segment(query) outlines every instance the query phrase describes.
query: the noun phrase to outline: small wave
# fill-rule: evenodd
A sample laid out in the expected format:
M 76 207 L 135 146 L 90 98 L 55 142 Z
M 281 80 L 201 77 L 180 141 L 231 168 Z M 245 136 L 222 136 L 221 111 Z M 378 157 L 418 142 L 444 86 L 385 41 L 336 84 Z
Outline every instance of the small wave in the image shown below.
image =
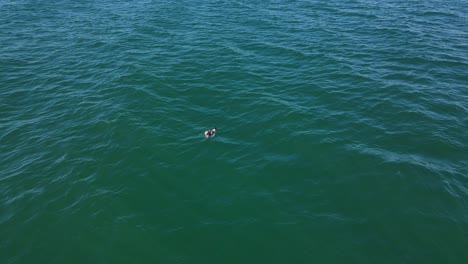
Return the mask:
M 364 144 L 348 144 L 345 148 L 352 151 L 356 151 L 362 154 L 369 155 L 377 157 L 381 159 L 385 162 L 392 163 L 406 163 L 427 169 L 433 172 L 442 173 L 458 174 L 460 173 L 457 168 L 444 161 L 438 160 L 432 158 L 424 157 L 423 155 L 403 153 L 399 153 L 383 149 L 370 147 Z

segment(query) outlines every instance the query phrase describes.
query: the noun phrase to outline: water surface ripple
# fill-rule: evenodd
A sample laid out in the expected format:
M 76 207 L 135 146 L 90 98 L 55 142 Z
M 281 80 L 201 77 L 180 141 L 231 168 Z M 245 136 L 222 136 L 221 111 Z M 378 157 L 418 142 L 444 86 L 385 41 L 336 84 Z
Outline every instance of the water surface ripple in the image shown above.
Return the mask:
M 356 263 L 468 263 L 468 32 L 468 2 L 459 0 L 389 1 L 360 0 L 234 1 L 54 1 L 0 0 L 0 238 L 0 263 L 10 263 Z M 202 131 L 217 125 L 218 136 L 206 141 Z

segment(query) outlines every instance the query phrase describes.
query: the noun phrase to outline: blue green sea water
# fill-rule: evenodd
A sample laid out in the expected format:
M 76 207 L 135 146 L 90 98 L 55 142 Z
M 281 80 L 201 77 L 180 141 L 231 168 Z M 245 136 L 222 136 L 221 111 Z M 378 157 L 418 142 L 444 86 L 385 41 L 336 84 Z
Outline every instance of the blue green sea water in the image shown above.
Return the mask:
M 463 0 L 265 0 L 121 1 L 99 0 L 0 0 L 0 263 L 370 263 L 468 263 L 468 2 Z M 219 129 L 215 138 L 204 139 L 203 132 L 215 125 Z

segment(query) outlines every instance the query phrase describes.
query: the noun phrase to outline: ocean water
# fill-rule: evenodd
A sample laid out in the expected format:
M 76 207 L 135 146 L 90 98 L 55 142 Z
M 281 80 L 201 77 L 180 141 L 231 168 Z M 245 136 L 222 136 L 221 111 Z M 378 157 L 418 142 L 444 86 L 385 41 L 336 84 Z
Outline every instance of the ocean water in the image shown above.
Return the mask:
M 245 0 L 145 1 L 65 1 L 0 0 L 0 263 L 416 263 L 468 263 L 468 1 L 457 0 L 345 0 L 249 1 Z M 215 138 L 204 139 L 203 132 L 216 125 L 219 130 Z

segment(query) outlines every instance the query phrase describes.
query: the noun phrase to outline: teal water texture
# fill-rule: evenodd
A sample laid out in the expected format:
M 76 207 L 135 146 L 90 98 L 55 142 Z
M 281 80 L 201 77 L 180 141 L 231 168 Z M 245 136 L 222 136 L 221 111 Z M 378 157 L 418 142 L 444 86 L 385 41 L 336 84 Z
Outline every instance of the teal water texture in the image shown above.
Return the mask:
M 338 0 L 256 1 L 237 0 L 153 1 L 60 1 L 0 0 L 0 263 L 422 263 L 468 263 L 468 1 Z M 217 125 L 217 137 L 206 140 L 202 132 Z

